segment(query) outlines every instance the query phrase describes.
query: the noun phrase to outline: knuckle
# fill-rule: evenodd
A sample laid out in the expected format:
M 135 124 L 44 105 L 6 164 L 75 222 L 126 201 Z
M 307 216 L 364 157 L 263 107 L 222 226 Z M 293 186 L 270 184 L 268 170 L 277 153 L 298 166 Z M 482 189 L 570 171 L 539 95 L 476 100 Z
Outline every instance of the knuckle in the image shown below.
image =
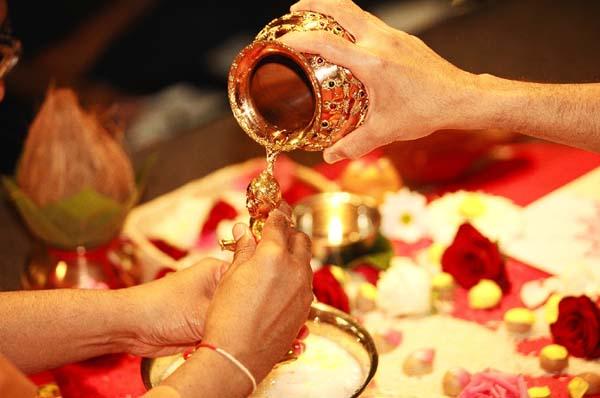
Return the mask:
M 310 251 L 311 246 L 312 242 L 310 238 L 306 233 L 302 232 L 298 232 L 298 238 L 297 238 L 302 249 L 306 251 Z

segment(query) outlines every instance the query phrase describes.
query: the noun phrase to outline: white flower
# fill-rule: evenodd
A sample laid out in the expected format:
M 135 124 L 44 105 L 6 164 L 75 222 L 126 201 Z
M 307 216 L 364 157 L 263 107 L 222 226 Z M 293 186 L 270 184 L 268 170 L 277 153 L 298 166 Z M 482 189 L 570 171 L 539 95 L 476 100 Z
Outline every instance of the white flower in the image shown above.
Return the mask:
M 428 206 L 430 229 L 434 241 L 447 245 L 452 243 L 459 226 L 465 222 L 469 222 L 486 237 L 493 241 L 498 241 L 501 247 L 503 247 L 518 236 L 523 229 L 522 209 L 507 198 L 476 192 L 459 191 L 447 194 L 442 197 L 431 202 Z
M 414 243 L 427 235 L 428 231 L 428 219 L 426 207 L 426 200 L 424 196 L 404 188 L 395 193 L 388 193 L 385 198 L 384 203 L 380 206 L 381 220 L 381 231 L 383 235 L 390 239 L 399 240 L 409 243 Z
M 381 275 L 377 285 L 378 290 L 377 305 L 384 312 L 391 316 L 410 315 L 418 315 L 430 313 L 431 308 L 431 286 L 430 275 L 423 267 L 419 267 L 407 257 L 393 257 L 390 268 Z

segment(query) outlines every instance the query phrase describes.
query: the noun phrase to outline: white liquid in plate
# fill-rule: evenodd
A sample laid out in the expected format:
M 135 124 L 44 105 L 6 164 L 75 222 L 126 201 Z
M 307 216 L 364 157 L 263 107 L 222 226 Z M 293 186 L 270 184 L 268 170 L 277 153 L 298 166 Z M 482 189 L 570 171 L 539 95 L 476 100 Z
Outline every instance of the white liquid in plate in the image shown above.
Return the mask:
M 348 398 L 359 388 L 364 380 L 363 370 L 355 357 L 334 341 L 322 336 L 311 334 L 305 339 L 306 350 L 297 360 L 276 367 L 261 383 L 252 398 L 278 398 L 282 397 L 291 398 L 297 397 L 308 398 Z

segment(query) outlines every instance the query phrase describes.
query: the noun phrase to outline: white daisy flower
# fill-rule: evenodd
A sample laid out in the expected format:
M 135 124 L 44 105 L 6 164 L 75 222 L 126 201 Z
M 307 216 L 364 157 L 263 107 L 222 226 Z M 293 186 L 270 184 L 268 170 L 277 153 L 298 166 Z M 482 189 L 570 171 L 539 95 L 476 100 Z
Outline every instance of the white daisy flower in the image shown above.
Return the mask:
M 406 188 L 404 188 L 395 193 L 388 193 L 382 205 L 380 205 L 381 221 L 381 231 L 384 236 L 390 239 L 403 241 L 407 243 L 414 243 L 427 236 L 428 232 L 428 216 L 426 206 L 426 198 L 419 193 L 413 192 Z

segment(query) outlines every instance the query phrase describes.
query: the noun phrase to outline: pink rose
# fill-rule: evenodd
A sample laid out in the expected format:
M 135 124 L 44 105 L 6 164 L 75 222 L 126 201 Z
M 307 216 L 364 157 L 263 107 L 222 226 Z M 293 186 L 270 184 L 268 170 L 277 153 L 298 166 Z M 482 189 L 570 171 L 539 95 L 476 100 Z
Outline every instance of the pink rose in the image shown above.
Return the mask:
M 523 376 L 516 376 L 507 374 L 492 370 L 487 371 L 475 374 L 471 378 L 470 382 L 465 387 L 458 398 L 528 398 L 527 387 Z

